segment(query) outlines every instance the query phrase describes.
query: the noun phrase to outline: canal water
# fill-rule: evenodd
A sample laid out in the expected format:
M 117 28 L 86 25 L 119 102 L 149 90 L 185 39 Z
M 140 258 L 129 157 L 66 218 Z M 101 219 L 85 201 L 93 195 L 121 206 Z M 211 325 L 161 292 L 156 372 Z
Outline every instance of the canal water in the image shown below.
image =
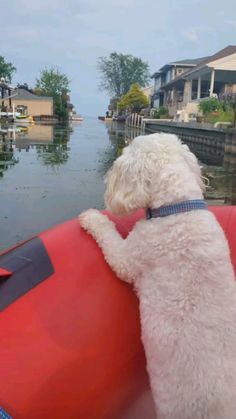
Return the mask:
M 104 175 L 114 159 L 120 154 L 126 142 L 140 133 L 136 130 L 126 130 L 122 124 L 116 123 L 105 123 L 93 118 L 86 118 L 84 122 L 71 125 L 71 127 L 38 125 L 11 127 L 5 134 L 4 127 L 0 128 L 0 250 L 4 249 L 30 237 L 56 224 L 77 216 L 83 210 L 91 207 L 100 209 L 104 207 L 103 199 L 104 187 Z M 202 163 L 204 174 L 210 179 L 210 187 L 207 192 L 207 199 L 220 205 L 232 202 L 235 196 L 236 172 L 236 151 L 224 153 L 210 148 L 204 148 L 195 146 L 193 150 Z

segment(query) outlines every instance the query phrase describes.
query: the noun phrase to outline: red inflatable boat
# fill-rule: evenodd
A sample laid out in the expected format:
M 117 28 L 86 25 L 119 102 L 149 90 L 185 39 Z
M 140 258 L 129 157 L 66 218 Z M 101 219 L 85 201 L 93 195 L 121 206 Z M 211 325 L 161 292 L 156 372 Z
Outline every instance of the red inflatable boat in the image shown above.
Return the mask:
M 43 233 L 5 253 L 0 255 L 0 418 L 9 416 L 18 419 L 36 419 L 40 418 L 57 419 L 114 419 L 118 418 L 141 419 L 154 417 L 153 405 L 145 369 L 145 358 L 141 342 L 137 299 L 129 286 L 117 279 L 107 264 L 93 239 L 81 230 L 77 220 L 72 220 Z M 230 244 L 233 264 L 236 269 L 236 207 L 215 207 L 211 209 L 216 215 L 226 234 Z M 118 219 L 108 215 L 116 221 L 117 229 L 125 236 L 138 218 L 144 215 L 140 212 L 131 217 Z

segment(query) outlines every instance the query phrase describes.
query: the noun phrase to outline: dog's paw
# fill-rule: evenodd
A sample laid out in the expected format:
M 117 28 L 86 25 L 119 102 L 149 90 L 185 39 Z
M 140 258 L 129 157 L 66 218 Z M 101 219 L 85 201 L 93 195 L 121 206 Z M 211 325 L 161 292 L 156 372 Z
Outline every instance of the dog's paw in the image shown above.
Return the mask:
M 92 225 L 99 219 L 101 215 L 99 211 L 95 209 L 89 209 L 83 212 L 78 216 L 81 227 L 85 230 L 89 230 L 91 226 Z
M 95 209 L 90 209 L 83 212 L 79 215 L 79 221 L 82 228 L 92 234 L 99 226 L 107 224 L 109 222 L 108 218 L 99 211 Z

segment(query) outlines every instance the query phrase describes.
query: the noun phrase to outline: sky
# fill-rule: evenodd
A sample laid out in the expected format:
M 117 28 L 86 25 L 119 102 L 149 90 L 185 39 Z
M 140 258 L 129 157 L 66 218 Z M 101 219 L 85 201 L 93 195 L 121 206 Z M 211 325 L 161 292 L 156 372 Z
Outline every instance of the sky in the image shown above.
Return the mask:
M 84 116 L 96 116 L 105 114 L 109 100 L 107 93 L 99 90 L 100 77 L 97 66 L 98 57 L 107 56 L 114 51 L 125 54 L 131 54 L 149 63 L 151 75 L 163 65 L 172 61 L 211 55 L 228 45 L 236 45 L 236 0 L 93 0 L 0 0 L 0 53 L 18 69 L 12 83 L 28 83 L 32 88 L 42 69 L 54 66 L 67 75 L 71 83 L 71 102 L 75 105 L 76 111 Z

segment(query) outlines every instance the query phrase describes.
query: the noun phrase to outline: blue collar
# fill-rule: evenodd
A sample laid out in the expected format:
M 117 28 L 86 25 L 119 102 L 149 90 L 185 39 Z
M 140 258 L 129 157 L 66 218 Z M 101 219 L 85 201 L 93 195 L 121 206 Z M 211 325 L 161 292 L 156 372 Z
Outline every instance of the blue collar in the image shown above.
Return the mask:
M 207 205 L 205 201 L 201 199 L 195 199 L 197 200 L 193 200 L 183 201 L 178 203 L 165 206 L 162 206 L 158 208 L 153 208 L 155 209 L 148 208 L 146 211 L 146 219 L 148 219 L 160 217 L 165 217 L 171 215 L 187 212 L 194 210 L 198 210 L 202 209 L 207 210 Z

